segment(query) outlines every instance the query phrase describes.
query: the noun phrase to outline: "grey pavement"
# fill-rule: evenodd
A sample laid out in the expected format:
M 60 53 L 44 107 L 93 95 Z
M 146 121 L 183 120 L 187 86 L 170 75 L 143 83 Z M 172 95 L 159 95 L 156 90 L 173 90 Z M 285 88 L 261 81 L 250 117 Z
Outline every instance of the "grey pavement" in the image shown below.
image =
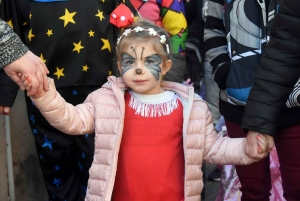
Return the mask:
M 205 193 L 205 199 L 202 199 L 202 201 L 215 201 L 216 198 L 218 194 L 220 185 L 220 182 L 210 181 L 207 180 L 208 175 L 215 169 L 216 165 L 210 164 L 209 163 L 205 163 L 204 172 L 205 170 L 206 182 L 204 183 Z

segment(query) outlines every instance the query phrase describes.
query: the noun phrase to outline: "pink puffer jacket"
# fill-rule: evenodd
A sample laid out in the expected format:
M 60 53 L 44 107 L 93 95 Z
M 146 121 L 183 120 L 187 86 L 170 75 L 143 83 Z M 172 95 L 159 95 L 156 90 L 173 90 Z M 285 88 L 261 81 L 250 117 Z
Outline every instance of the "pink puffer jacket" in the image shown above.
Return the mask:
M 95 91 L 88 96 L 84 103 L 76 106 L 66 103 L 64 99 L 56 91 L 52 80 L 50 84 L 50 90 L 42 97 L 36 99 L 32 99 L 50 124 L 63 132 L 73 135 L 90 133 L 95 132 L 95 153 L 93 162 L 89 172 L 90 176 L 87 190 L 86 201 L 110 201 L 114 185 L 117 166 L 118 154 L 120 146 L 124 121 L 124 113 L 125 109 L 124 92 L 127 88 L 122 79 L 111 76 L 103 87 Z M 245 138 L 234 139 L 230 139 L 226 137 L 222 137 L 215 132 L 212 120 L 212 116 L 208 109 L 207 105 L 199 96 L 195 95 L 192 87 L 187 87 L 178 83 L 168 82 L 162 82 L 161 86 L 166 90 L 174 91 L 180 97 L 184 107 L 183 141 L 185 160 L 185 184 L 184 188 L 185 196 L 185 201 L 200 201 L 203 187 L 201 166 L 203 160 L 210 163 L 219 164 L 249 164 L 254 161 L 247 157 L 244 152 Z

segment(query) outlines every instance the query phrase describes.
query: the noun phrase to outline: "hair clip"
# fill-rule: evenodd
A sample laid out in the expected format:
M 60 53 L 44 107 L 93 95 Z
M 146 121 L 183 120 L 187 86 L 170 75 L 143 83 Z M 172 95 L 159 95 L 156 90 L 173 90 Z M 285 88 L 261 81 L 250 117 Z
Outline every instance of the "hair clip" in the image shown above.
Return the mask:
M 133 23 L 134 19 L 134 16 L 130 9 L 125 5 L 121 3 L 111 14 L 110 17 L 110 23 L 114 25 L 119 28 L 123 28 Z

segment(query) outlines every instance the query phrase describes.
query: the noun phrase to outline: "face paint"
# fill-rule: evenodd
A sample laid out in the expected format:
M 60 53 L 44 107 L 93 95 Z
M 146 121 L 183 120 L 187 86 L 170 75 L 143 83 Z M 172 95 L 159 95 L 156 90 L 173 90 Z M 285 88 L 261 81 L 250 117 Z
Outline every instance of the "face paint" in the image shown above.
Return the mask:
M 132 45 L 131 48 L 135 54 L 135 58 L 137 58 L 137 55 L 134 47 Z
M 154 55 L 151 55 L 145 58 L 145 65 L 154 76 L 157 79 L 155 80 L 159 80 L 161 71 L 160 65 L 162 61 L 161 57 L 157 54 L 152 54 Z
M 143 53 L 145 49 L 146 48 L 142 47 L 141 58 L 142 61 Z
M 135 61 L 136 59 L 130 55 L 126 53 L 122 53 L 122 59 L 121 63 L 122 71 L 122 75 L 127 71 L 133 67 L 135 63 Z

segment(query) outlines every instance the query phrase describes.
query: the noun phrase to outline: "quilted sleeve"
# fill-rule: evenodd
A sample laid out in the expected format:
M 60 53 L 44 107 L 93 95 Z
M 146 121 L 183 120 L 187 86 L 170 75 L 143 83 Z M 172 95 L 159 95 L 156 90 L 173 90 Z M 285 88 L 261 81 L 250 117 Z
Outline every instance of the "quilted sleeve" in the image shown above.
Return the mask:
M 245 165 L 250 164 L 254 162 L 254 160 L 248 157 L 244 151 L 244 148 L 246 144 L 245 138 L 234 138 L 224 137 L 216 132 L 213 125 L 211 112 L 209 111 L 207 105 L 205 110 L 206 116 L 206 123 L 204 131 L 204 154 L 203 159 L 207 162 L 214 164 L 218 164 L 223 165 L 228 164 L 241 165 Z
M 80 134 L 85 134 L 94 132 L 94 118 L 93 93 L 88 96 L 84 103 L 74 106 L 66 102 L 56 90 L 53 79 L 50 80 L 49 86 L 49 90 L 45 94 L 45 95 L 39 98 L 31 98 L 35 105 L 51 125 L 64 133 L 73 135 Z

